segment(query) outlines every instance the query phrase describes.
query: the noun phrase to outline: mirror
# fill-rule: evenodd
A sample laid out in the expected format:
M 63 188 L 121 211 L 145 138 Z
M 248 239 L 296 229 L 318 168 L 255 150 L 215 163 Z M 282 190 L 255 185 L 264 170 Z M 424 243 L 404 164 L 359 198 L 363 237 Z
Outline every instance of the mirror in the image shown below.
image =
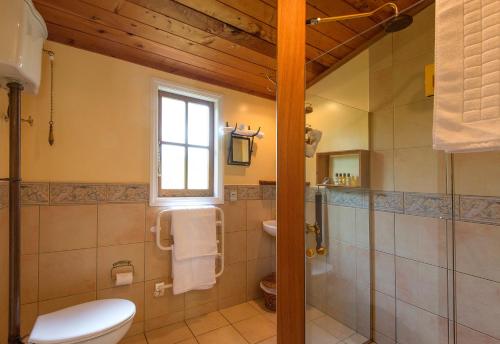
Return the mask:
M 250 166 L 251 162 L 252 144 L 252 140 L 248 137 L 244 137 L 232 134 L 230 138 L 230 145 L 228 157 L 228 162 L 227 160 L 228 165 L 233 165 Z

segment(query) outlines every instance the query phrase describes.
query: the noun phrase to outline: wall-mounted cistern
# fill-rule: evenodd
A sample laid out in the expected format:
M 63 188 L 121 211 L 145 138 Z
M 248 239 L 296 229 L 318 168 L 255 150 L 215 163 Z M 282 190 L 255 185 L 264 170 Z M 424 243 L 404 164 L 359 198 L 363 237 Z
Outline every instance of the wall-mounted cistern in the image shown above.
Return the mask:
M 398 6 L 394 2 L 390 2 L 382 5 L 372 11 L 366 12 L 343 15 L 321 18 L 310 18 L 306 20 L 306 25 L 317 25 L 323 23 L 356 19 L 368 17 L 372 16 L 384 8 L 389 7 L 394 11 L 394 15 L 388 20 L 384 22 L 384 27 L 386 32 L 389 33 L 396 32 L 404 29 L 412 24 L 413 20 L 412 16 L 405 14 L 400 13 Z

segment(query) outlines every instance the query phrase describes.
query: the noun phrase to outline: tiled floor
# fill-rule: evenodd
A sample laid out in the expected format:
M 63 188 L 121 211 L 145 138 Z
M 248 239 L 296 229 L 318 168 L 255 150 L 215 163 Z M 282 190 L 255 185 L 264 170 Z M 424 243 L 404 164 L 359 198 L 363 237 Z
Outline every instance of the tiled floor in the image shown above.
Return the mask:
M 255 300 L 208 314 L 154 330 L 138 335 L 125 338 L 120 344 L 276 344 L 276 314 L 265 309 L 262 300 Z M 308 306 L 306 316 L 306 344 L 364 344 L 366 339 L 340 323 L 316 309 Z

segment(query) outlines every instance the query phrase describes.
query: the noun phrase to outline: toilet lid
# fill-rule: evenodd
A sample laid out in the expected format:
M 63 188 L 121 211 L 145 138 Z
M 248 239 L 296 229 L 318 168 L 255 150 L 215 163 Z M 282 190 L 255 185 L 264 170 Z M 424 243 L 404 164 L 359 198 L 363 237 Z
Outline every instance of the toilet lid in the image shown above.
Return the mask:
M 100 336 L 121 326 L 134 317 L 136 310 L 135 304 L 129 300 L 117 299 L 105 299 L 84 303 L 47 314 L 38 317 L 29 339 L 29 343 L 52 344 L 78 342 Z

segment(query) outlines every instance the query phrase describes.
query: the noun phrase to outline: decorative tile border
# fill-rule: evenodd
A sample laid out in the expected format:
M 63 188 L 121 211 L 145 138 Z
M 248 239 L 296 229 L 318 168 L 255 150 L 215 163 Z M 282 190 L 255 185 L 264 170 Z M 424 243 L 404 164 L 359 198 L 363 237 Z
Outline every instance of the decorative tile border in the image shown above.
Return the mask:
M 34 205 L 41 204 L 49 204 L 49 183 L 21 183 L 21 200 L 22 204 Z
M 459 198 L 459 203 L 460 209 L 459 218 L 466 221 L 478 222 L 492 224 L 500 225 L 500 197 L 461 196 Z
M 370 191 L 370 202 L 371 206 L 374 210 L 390 212 L 399 213 L 404 213 L 404 196 L 403 192 L 374 191 Z
M 451 195 L 437 194 L 415 193 L 404 193 L 404 210 L 405 214 L 429 217 L 438 218 L 450 219 L 452 216 L 451 208 L 452 204 Z
M 339 189 L 328 189 L 322 188 L 323 203 L 360 208 L 366 208 L 370 205 L 373 210 L 390 212 L 427 217 L 451 219 L 452 195 L 406 192 L 374 191 L 347 188 Z M 81 183 L 21 183 L 21 195 L 22 203 L 31 205 L 66 204 L 125 203 L 147 202 L 149 198 L 149 184 L 103 184 Z M 458 195 L 455 198 L 455 218 L 466 221 L 500 225 L 500 197 L 489 197 Z M 237 200 L 276 200 L 276 185 L 225 185 L 225 199 L 229 200 L 230 190 L 237 190 Z M 0 208 L 8 206 L 8 182 L 0 182 Z M 306 201 L 313 202 L 316 191 L 316 187 L 306 187 L 305 191 Z

